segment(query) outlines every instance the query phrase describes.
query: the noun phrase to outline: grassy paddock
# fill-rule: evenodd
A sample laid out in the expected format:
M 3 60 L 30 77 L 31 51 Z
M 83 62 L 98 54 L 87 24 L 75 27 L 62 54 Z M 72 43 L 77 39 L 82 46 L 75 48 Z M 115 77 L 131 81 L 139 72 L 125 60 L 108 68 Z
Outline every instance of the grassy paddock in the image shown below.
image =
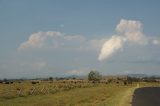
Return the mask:
M 132 91 L 134 87 L 135 89 L 135 85 L 126 86 L 114 84 L 108 84 L 106 85 L 102 84 L 98 84 L 98 85 L 86 88 L 77 88 L 65 91 L 58 92 L 53 94 L 49 93 L 51 94 L 42 95 L 44 94 L 28 96 L 11 98 L 0 98 L 0 105 L 3 106 L 47 106 L 45 105 L 52 106 L 130 106 L 130 104 L 131 100 L 127 98 L 132 98 Z
M 7 85 L 5 84 L 0 84 L 0 90 L 4 92 L 5 93 L 1 93 L 0 98 L 0 106 L 47 106 L 45 105 L 52 106 L 131 106 L 131 102 L 133 93 L 136 88 L 136 87 L 155 86 L 160 86 L 160 83 L 134 83 L 130 85 L 114 84 L 113 83 L 107 84 L 99 84 L 101 83 L 96 84 L 85 82 L 82 83 L 58 82 L 51 83 L 47 82 L 42 82 L 39 84 L 33 85 L 29 82 L 24 82 L 20 84 L 16 83 Z M 41 93 L 33 95 L 24 94 L 23 96 L 17 96 L 17 94 L 12 92 L 7 97 L 7 92 L 10 90 L 15 90 L 20 87 L 25 91 L 27 92 L 32 86 L 42 89 L 44 86 L 52 91 L 56 89 L 56 91 L 54 92 L 47 93 L 45 94 Z M 4 95 L 1 94 L 6 94 Z
M 31 81 L 25 81 L 21 83 L 16 83 L 16 82 L 12 84 L 0 84 L 0 98 L 13 98 L 21 96 L 36 95 L 47 94 L 52 93 L 52 94 L 62 91 L 70 90 L 76 88 L 84 88 L 89 87 L 96 86 L 96 84 L 90 83 L 86 81 L 81 82 L 67 81 L 56 81 L 52 82 L 48 81 L 43 81 L 39 83 L 35 84 L 32 84 Z

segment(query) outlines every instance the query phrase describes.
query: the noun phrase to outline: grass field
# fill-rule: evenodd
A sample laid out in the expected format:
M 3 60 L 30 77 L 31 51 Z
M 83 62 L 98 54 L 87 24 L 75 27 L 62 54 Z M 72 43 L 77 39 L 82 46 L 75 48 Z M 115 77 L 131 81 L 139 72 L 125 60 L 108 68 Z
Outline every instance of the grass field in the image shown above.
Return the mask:
M 0 95 L 0 106 L 131 106 L 132 96 L 135 89 L 135 88 L 139 87 L 150 86 L 159 86 L 160 84 L 158 83 L 141 83 L 137 84 L 137 83 L 126 85 L 112 83 L 108 84 L 101 84 L 99 83 L 95 84 L 86 82 L 80 83 L 72 83 L 72 84 L 68 82 L 67 83 L 55 82 L 56 83 L 43 82 L 39 84 L 33 85 L 29 82 L 24 82 L 21 84 L 16 83 L 12 84 L 0 84 L 0 90 L 3 91 Z M 36 87 L 34 88 L 39 89 L 32 95 L 27 94 L 28 90 L 32 87 Z M 18 88 L 22 88 L 23 90 L 23 95 L 18 96 L 14 91 Z M 42 90 L 45 85 L 47 87 L 49 92 L 45 93 L 39 92 L 38 90 Z M 13 90 L 10 93 L 9 90 Z M 55 90 L 57 92 L 52 92 Z
M 0 106 L 130 106 L 133 90 L 135 87 L 135 85 L 127 86 L 112 84 L 102 85 L 104 84 L 97 84 L 99 85 L 82 88 L 77 88 L 69 90 L 64 90 L 53 94 L 51 93 L 47 94 L 31 95 L 20 97 L 16 97 L 7 98 L 1 97 L 0 100 Z

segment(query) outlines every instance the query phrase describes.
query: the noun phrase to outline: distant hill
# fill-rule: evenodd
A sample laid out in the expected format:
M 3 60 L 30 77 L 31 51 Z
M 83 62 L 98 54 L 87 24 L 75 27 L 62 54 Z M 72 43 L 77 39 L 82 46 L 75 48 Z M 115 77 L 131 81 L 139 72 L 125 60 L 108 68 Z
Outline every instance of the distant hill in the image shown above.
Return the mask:
M 148 77 L 148 75 L 144 74 L 128 74 L 129 77 L 140 78 Z

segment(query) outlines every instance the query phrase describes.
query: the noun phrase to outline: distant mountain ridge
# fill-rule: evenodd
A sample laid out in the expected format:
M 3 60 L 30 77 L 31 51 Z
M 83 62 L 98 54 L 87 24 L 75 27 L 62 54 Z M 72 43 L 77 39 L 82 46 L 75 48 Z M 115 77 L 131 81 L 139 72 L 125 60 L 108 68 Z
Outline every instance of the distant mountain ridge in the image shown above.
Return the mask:
M 126 76 L 137 78 L 141 78 L 148 77 L 148 75 L 146 74 L 129 74 Z

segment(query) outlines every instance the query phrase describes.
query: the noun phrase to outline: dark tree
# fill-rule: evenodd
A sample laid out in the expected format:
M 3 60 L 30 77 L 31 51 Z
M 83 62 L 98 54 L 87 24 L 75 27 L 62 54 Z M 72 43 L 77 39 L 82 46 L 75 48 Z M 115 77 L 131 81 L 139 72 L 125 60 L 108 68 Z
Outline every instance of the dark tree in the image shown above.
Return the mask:
M 49 80 L 52 81 L 53 81 L 53 77 L 49 77 Z
M 102 77 L 99 72 L 95 71 L 91 70 L 93 71 L 90 71 L 89 75 L 88 73 L 88 80 L 91 81 L 100 81 Z

